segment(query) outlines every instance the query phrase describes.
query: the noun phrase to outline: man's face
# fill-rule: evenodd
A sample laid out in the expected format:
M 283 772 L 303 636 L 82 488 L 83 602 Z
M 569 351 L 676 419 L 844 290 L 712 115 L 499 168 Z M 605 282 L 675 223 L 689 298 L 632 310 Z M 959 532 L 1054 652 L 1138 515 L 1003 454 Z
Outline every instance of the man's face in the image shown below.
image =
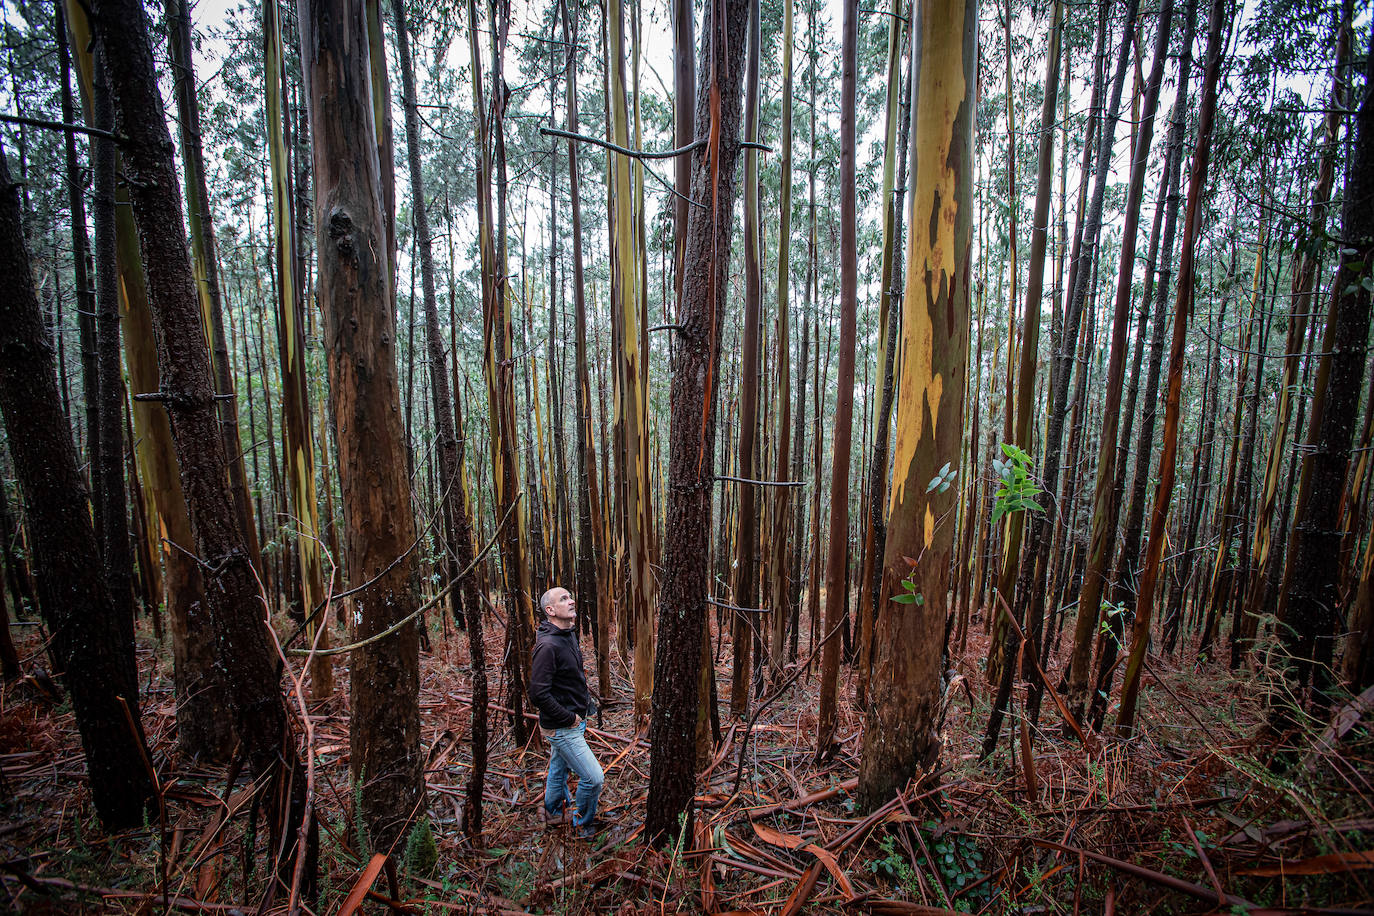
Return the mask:
M 554 591 L 546 612 L 549 617 L 556 625 L 563 629 L 568 629 L 572 627 L 576 620 L 575 600 L 567 589 L 559 588 Z

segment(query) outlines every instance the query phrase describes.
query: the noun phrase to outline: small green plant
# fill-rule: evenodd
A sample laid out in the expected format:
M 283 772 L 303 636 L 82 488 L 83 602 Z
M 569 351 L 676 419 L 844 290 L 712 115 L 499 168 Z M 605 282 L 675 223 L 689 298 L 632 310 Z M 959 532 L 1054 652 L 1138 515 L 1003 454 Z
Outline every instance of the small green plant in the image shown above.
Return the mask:
M 428 878 L 435 873 L 439 859 L 437 844 L 427 815 L 422 815 L 407 836 L 403 859 L 405 870 L 409 873 Z
M 884 855 L 870 863 L 869 867 L 872 871 L 894 883 L 910 896 L 919 894 L 919 879 L 915 871 L 904 855 L 895 848 L 895 836 L 889 834 L 880 841 L 880 848 Z
M 354 820 L 355 841 L 358 855 L 361 861 L 366 862 L 369 857 L 370 844 L 366 825 L 363 814 L 363 787 L 365 772 L 363 772 L 355 782 L 353 796 L 354 808 L 353 812 Z
M 1044 512 L 1043 507 L 1035 500 L 1043 491 L 1030 476 L 1031 458 L 1024 450 L 1010 443 L 1002 443 L 1000 447 L 1005 459 L 992 458 L 993 469 L 1002 482 L 994 496 L 992 523 L 996 524 L 1007 514 L 1019 511 Z

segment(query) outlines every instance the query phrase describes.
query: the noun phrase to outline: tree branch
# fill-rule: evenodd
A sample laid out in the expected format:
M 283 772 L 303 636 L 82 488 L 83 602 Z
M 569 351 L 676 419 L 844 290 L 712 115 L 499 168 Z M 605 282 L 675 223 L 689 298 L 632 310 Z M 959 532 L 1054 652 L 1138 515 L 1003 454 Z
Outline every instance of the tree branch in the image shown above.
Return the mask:
M 94 127 L 15 115 L 0 114 L 0 121 L 70 133 L 82 133 L 92 136 L 108 139 L 122 144 L 125 138 L 113 132 Z

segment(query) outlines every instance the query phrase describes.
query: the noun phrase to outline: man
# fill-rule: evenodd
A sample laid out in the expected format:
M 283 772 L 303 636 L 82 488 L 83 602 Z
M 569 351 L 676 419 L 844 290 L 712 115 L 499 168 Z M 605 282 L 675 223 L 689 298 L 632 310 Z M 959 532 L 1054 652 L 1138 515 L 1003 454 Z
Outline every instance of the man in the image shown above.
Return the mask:
M 590 838 L 603 825 L 596 818 L 597 804 L 604 780 L 603 771 L 585 739 L 586 720 L 595 710 L 583 670 L 583 660 L 575 631 L 576 615 L 574 598 L 565 588 L 554 587 L 541 596 L 540 606 L 545 616 L 537 631 L 533 653 L 530 697 L 539 712 L 540 727 L 551 748 L 544 803 L 544 820 L 549 826 L 571 822 L 581 837 Z M 576 812 L 570 819 L 566 806 L 569 800 L 567 785 L 570 770 L 577 775 Z

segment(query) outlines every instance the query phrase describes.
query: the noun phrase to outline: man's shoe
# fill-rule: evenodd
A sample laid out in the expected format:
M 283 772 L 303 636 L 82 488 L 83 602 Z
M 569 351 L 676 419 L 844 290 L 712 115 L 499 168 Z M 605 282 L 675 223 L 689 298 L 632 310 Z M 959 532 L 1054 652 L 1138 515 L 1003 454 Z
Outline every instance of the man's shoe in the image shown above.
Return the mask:
M 571 808 L 566 806 L 559 812 L 551 812 L 541 804 L 540 808 L 546 828 L 554 828 L 567 825 L 571 825 L 573 820 L 573 812 Z
M 599 818 L 594 818 L 589 822 L 577 827 L 579 837 L 583 839 L 592 839 L 601 831 L 610 825 Z

